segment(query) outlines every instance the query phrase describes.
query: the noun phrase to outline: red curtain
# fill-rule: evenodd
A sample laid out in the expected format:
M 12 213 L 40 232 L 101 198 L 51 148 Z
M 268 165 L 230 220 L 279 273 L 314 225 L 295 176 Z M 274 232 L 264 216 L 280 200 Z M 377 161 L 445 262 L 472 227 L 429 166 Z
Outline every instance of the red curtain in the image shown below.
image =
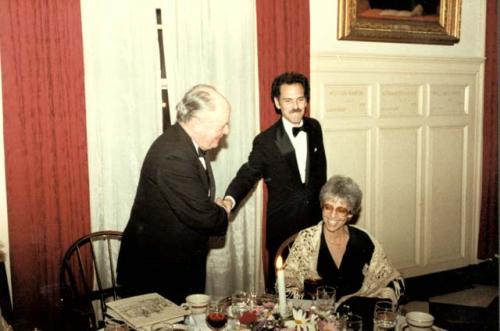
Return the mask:
M 484 90 L 483 146 L 483 171 L 481 208 L 480 225 L 478 249 L 478 258 L 483 259 L 494 257 L 498 252 L 498 167 L 498 52 L 498 32 L 497 28 L 498 20 L 498 8 L 497 0 L 488 0 L 486 13 L 487 17 L 486 26 L 486 41 L 485 54 L 486 58 L 485 67 Z
M 80 2 L 76 0 L 1 0 L 0 5 L 0 46 L 1 52 L 6 180 L 14 314 L 25 321 L 26 329 L 36 326 L 45 330 L 57 330 L 55 318 L 57 312 L 59 272 L 60 261 L 64 252 L 75 239 L 90 231 L 90 223 L 83 60 Z
M 277 76 L 286 71 L 298 71 L 309 77 L 310 67 L 310 29 L 309 0 L 257 0 L 256 5 L 257 18 L 258 58 L 260 121 L 261 130 L 265 130 L 280 117 L 275 112 L 270 96 L 272 81 Z M 263 236 L 265 244 L 265 225 L 266 203 L 264 203 L 263 230 Z M 264 188 L 264 202 L 267 201 L 267 193 Z

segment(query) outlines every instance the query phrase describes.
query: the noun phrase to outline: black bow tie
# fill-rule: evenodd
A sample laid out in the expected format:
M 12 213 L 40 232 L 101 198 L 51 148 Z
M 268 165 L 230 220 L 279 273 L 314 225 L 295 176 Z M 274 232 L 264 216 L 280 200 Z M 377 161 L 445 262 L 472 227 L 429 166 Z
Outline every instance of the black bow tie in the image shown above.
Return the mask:
M 296 137 L 300 131 L 303 131 L 307 133 L 307 131 L 305 127 L 303 126 L 299 126 L 301 127 L 292 127 L 292 132 L 294 137 Z
M 200 148 L 198 148 L 198 157 L 200 157 L 204 158 L 207 152 L 208 151 L 205 151 Z

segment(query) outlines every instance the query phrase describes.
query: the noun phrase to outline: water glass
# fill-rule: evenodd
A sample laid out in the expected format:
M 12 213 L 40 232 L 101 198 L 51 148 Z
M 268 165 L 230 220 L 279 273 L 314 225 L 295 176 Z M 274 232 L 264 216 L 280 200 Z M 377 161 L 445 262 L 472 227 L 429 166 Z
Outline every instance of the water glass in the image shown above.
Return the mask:
M 304 289 L 304 297 L 302 298 L 307 299 L 314 300 L 316 295 L 317 289 L 320 285 L 321 287 L 323 283 L 321 278 L 317 278 L 309 277 L 304 279 L 303 287 Z
M 389 330 L 395 330 L 397 322 L 397 318 L 396 307 L 391 301 L 387 300 L 379 301 L 375 304 L 374 315 L 374 330 L 378 331 Z
M 321 286 L 317 288 L 316 297 L 314 301 L 314 305 L 316 312 L 320 317 L 325 318 L 334 306 L 335 300 L 335 296 L 336 292 L 335 288 L 328 286 Z
M 243 291 L 238 291 L 238 292 L 233 293 L 231 302 L 232 306 L 236 306 L 240 307 L 244 306 L 248 306 L 250 299 L 250 298 L 247 292 Z
M 345 329 L 343 330 L 350 331 L 362 331 L 363 329 L 362 317 L 358 315 L 352 314 L 351 315 L 347 315 L 345 322 Z
M 324 318 L 318 322 L 318 330 L 321 331 L 329 331 L 342 330 L 342 331 L 346 330 L 346 317 L 335 314 L 334 310 L 332 309 L 328 315 Z

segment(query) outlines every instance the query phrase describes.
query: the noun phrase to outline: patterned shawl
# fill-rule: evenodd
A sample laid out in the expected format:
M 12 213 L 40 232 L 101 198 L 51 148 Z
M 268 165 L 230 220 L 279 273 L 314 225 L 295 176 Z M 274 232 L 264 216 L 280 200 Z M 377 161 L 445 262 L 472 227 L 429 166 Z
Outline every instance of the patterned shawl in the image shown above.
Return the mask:
M 303 291 L 303 282 L 305 278 L 319 278 L 317 271 L 317 264 L 323 226 L 322 220 L 319 224 L 305 229 L 300 232 L 291 248 L 285 264 L 285 273 L 287 294 L 295 298 L 301 298 Z M 392 265 L 379 242 L 368 233 L 356 226 L 350 225 L 366 233 L 374 244 L 374 251 L 371 259 L 369 265 L 365 265 L 363 269 L 364 280 L 360 289 L 356 292 L 337 299 L 337 307 L 352 296 L 385 298 L 389 299 L 396 303 L 400 296 L 404 281 L 401 275 Z M 393 288 L 387 286 L 392 282 Z

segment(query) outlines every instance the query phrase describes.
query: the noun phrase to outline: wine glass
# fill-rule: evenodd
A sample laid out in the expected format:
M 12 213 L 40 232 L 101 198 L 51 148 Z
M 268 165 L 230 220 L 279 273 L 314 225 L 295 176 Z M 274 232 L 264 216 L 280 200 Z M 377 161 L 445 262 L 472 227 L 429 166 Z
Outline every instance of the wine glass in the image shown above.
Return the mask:
M 345 325 L 345 330 L 348 331 L 362 331 L 363 329 L 363 324 L 362 317 L 358 315 L 352 314 L 346 316 Z
M 314 303 L 315 308 L 316 312 L 320 317 L 325 318 L 334 306 L 336 290 L 330 286 L 320 286 L 317 288 L 316 297 Z
M 231 300 L 231 317 L 235 320 L 237 329 L 243 324 L 245 324 L 246 318 L 251 311 L 249 304 L 250 302 L 250 297 L 247 292 L 243 291 L 239 291 L 232 294 Z
M 307 299 L 314 300 L 317 290 L 318 287 L 322 285 L 322 279 L 320 278 L 308 277 L 304 279 L 304 299 Z
M 392 302 L 388 300 L 384 300 L 376 302 L 374 312 L 374 329 L 378 331 L 387 330 L 395 330 L 397 322 L 396 306 Z
M 206 322 L 209 328 L 216 331 L 223 329 L 226 325 L 228 320 L 228 318 L 225 307 L 221 305 L 214 303 L 209 306 L 206 318 Z
M 332 308 L 329 314 L 321 320 L 318 323 L 318 327 L 319 331 L 328 331 L 341 330 L 345 330 L 346 326 L 346 317 L 335 314 L 334 309 Z
M 233 293 L 231 301 L 232 306 L 236 306 L 240 307 L 243 306 L 247 306 L 249 303 L 250 297 L 249 299 L 249 294 L 244 291 L 239 291 L 234 293 Z

